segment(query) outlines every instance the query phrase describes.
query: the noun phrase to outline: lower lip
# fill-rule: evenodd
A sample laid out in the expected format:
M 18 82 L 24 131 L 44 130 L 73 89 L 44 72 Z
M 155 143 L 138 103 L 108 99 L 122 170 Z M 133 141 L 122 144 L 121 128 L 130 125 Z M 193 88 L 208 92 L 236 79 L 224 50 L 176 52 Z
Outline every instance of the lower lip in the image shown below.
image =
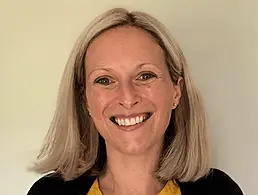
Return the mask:
M 116 125 L 118 129 L 125 131 L 133 131 L 142 126 L 149 121 L 152 116 L 150 118 L 143 122 L 136 124 L 132 126 L 121 126 L 114 124 Z

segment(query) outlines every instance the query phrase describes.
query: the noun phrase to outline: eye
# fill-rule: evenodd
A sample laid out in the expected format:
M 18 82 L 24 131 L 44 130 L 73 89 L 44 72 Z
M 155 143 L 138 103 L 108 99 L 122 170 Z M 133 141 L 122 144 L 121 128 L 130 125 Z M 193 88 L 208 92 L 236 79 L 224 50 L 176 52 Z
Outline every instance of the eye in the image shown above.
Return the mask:
M 102 78 L 97 78 L 94 82 L 94 83 L 104 85 L 108 85 L 113 83 L 113 82 L 110 78 L 106 77 L 100 77 Z
M 145 81 L 155 77 L 157 76 L 153 73 L 142 73 L 138 79 L 136 80 L 140 80 Z

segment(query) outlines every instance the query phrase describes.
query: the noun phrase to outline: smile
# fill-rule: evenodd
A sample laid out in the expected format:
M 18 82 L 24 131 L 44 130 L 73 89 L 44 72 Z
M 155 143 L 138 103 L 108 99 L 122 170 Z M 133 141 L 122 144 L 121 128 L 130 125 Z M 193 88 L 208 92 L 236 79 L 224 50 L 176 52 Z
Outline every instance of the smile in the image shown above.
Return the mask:
M 152 113 L 148 112 L 147 113 L 141 114 L 135 117 L 127 117 L 129 118 L 125 117 L 125 118 L 113 116 L 109 119 L 114 123 L 119 126 L 134 126 L 134 125 L 142 123 L 148 120 L 152 115 Z

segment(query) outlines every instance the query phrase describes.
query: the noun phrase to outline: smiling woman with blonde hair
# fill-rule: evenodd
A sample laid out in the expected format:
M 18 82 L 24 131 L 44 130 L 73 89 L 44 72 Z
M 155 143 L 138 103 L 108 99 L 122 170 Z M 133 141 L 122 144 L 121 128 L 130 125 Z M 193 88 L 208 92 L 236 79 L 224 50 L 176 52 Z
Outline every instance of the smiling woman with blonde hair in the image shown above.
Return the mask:
M 163 195 L 167 194 L 182 195 L 242 195 L 241 191 L 237 184 L 227 175 L 221 171 L 210 168 L 209 159 L 209 144 L 206 133 L 207 129 L 205 113 L 200 95 L 191 78 L 184 55 L 176 42 L 161 23 L 148 14 L 141 12 L 129 12 L 124 9 L 112 9 L 97 17 L 85 30 L 76 43 L 66 66 L 61 83 L 57 107 L 53 120 L 42 149 L 34 166 L 33 170 L 39 173 L 50 173 L 37 181 L 29 190 L 28 195 L 97 195 L 120 194 Z

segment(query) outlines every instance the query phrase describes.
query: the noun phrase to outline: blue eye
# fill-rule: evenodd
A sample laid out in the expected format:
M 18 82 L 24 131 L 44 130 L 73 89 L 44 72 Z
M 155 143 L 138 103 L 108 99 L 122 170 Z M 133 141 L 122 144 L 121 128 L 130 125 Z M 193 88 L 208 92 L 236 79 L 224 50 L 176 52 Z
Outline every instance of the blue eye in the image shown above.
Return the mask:
M 110 79 L 106 77 L 101 77 L 103 78 L 98 78 L 93 82 L 95 83 L 103 85 L 108 85 L 112 83 L 111 79 Z
M 156 75 L 152 73 L 144 73 L 142 74 L 141 74 L 138 80 L 142 80 L 145 81 L 150 79 L 156 77 Z

